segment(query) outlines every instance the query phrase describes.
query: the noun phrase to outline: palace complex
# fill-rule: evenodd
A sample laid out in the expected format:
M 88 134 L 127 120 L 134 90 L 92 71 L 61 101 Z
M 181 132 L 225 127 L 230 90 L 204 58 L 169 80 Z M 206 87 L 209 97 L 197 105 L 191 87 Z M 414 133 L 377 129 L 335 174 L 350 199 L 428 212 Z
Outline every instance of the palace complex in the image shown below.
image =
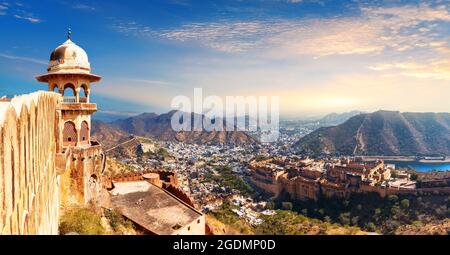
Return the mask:
M 284 157 L 277 157 L 259 161 L 255 160 L 250 163 L 251 177 L 252 184 L 265 191 L 276 198 L 281 192 L 286 192 L 295 200 L 318 200 L 320 196 L 344 198 L 355 192 L 375 192 L 383 197 L 390 194 L 403 193 L 411 193 L 419 191 L 434 191 L 450 193 L 450 188 L 446 185 L 421 187 L 417 187 L 416 182 L 411 180 L 409 174 L 395 169 L 395 166 L 387 164 L 380 160 L 370 161 L 365 161 L 362 157 L 320 160 L 306 159 L 299 159 Z M 391 173 L 395 172 L 395 176 Z

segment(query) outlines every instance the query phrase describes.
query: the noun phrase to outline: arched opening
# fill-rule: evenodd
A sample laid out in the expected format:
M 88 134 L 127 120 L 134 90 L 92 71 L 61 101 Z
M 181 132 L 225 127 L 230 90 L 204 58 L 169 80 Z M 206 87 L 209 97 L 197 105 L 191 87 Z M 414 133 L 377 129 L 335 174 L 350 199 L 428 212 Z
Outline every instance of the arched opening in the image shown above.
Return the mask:
M 83 144 L 89 144 L 89 124 L 85 121 L 84 120 L 81 124 L 80 137 L 80 143 Z
M 63 90 L 64 102 L 67 103 L 76 103 L 76 90 L 74 85 L 69 83 L 65 85 L 64 86 L 64 92 Z
M 89 93 L 88 86 L 86 84 L 82 84 L 84 85 L 81 85 L 81 88 L 83 93 L 80 94 L 80 99 L 79 97 L 80 103 L 88 103 L 88 99 Z
M 54 93 L 59 93 L 59 89 L 57 84 L 53 84 L 49 87 L 49 91 L 56 92 Z
M 77 144 L 77 133 L 74 122 L 69 121 L 65 123 L 64 122 L 63 137 L 63 146 L 76 146 Z

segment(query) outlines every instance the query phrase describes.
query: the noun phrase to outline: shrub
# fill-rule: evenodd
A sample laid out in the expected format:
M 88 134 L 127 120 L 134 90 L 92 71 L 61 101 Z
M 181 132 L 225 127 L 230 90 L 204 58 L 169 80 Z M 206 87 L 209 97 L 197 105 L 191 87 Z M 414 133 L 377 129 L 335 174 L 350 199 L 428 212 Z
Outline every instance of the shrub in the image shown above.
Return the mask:
M 423 224 L 421 221 L 417 220 L 415 221 L 414 222 L 413 220 L 412 225 L 417 226 L 422 226 Z
M 122 226 L 128 229 L 134 229 L 134 226 L 132 222 L 128 220 L 125 219 L 121 214 L 114 210 L 107 210 L 105 213 L 105 217 L 108 219 L 110 224 L 114 231 L 118 231 L 120 230 L 120 226 Z
M 73 232 L 83 235 L 99 235 L 104 233 L 104 230 L 101 224 L 101 217 L 97 214 L 91 210 L 87 208 L 75 208 L 67 210 L 63 216 L 62 216 L 59 228 L 60 234 L 64 235 Z

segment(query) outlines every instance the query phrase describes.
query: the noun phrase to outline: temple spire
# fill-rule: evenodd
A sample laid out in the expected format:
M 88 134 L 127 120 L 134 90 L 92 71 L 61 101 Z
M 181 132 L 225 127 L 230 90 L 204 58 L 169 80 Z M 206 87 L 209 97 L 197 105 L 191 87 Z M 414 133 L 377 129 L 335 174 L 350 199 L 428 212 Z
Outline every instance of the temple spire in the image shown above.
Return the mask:
M 70 41 L 71 37 L 71 29 L 69 26 L 68 31 L 68 38 Z

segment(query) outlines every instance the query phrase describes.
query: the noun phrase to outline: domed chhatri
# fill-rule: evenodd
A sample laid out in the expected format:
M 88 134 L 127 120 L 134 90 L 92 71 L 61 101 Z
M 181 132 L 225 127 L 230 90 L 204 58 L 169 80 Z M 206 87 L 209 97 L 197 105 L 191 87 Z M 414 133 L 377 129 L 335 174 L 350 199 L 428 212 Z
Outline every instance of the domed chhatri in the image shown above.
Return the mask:
M 68 70 L 71 71 L 75 71 L 85 73 L 91 73 L 90 65 L 87 54 L 83 49 L 68 39 L 65 43 L 59 46 L 52 52 L 50 57 L 50 61 L 48 65 L 48 72 L 63 72 Z
M 48 82 L 49 79 L 55 75 L 62 74 L 67 74 L 82 75 L 89 79 L 92 82 L 100 81 L 101 77 L 97 75 L 91 73 L 91 69 L 87 53 L 80 47 L 71 40 L 71 33 L 69 29 L 68 35 L 68 39 L 64 43 L 59 46 L 51 53 L 49 62 L 46 74 L 36 77 L 38 81 L 43 82 Z
M 64 149 L 70 146 L 88 148 L 91 144 L 90 136 L 91 124 L 91 116 L 97 109 L 96 103 L 90 103 L 91 85 L 102 78 L 97 75 L 91 74 L 91 69 L 87 54 L 83 49 L 72 42 L 70 36 L 71 34 L 69 30 L 67 41 L 55 49 L 51 54 L 46 74 L 36 77 L 38 81 L 47 83 L 48 90 L 57 93 L 61 94 L 59 108 L 63 122 L 61 145 Z

